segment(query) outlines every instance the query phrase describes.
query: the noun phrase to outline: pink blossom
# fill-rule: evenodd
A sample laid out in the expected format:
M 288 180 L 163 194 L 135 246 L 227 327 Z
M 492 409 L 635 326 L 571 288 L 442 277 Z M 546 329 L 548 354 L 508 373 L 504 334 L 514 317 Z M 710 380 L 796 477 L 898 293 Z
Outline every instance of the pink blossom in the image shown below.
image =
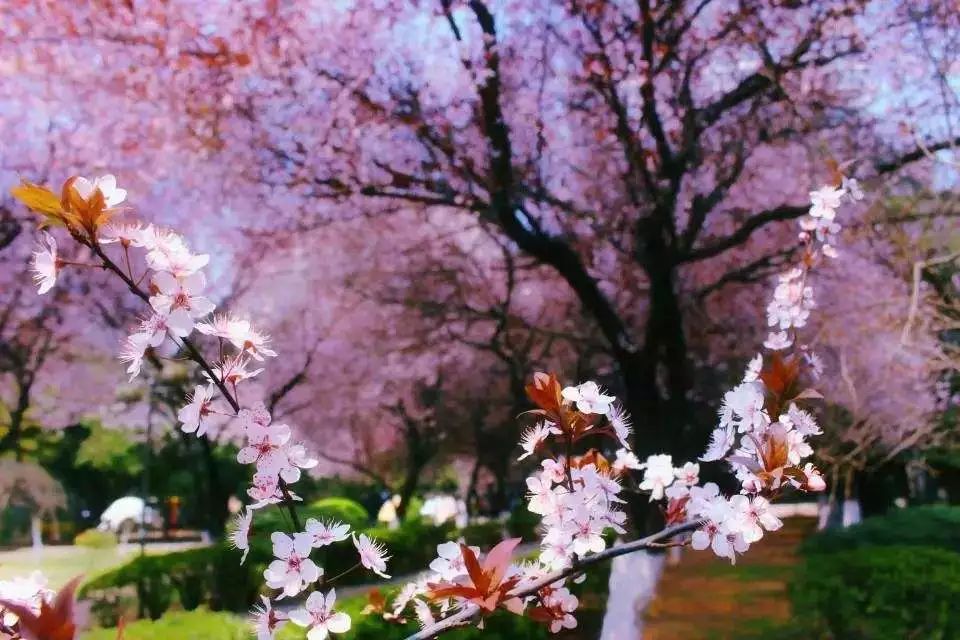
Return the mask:
M 127 191 L 117 187 L 117 182 L 115 176 L 111 174 L 108 174 L 97 178 L 92 182 L 86 178 L 82 177 L 77 177 L 73 182 L 72 186 L 84 200 L 89 200 L 95 189 L 99 190 L 103 196 L 106 207 L 114 207 L 120 204 L 126 199 Z
M 249 541 L 253 515 L 253 511 L 249 509 L 244 509 L 235 518 L 228 536 L 228 540 L 231 547 L 242 551 L 241 564 L 244 563 L 250 548 Z
M 206 298 L 200 295 L 206 286 L 206 279 L 202 272 L 198 271 L 179 279 L 167 272 L 159 272 L 154 275 L 152 282 L 157 293 L 150 297 L 150 304 L 160 314 L 167 315 L 173 310 L 182 309 L 193 319 L 200 318 L 214 311 L 215 305 Z
M 562 395 L 565 400 L 575 403 L 579 411 L 588 414 L 606 414 L 610 409 L 611 404 L 615 401 L 615 397 L 603 394 L 601 388 L 594 381 L 587 381 L 576 387 L 567 387 L 562 390 Z
M 43 295 L 55 286 L 60 267 L 57 244 L 55 238 L 45 231 L 41 236 L 40 248 L 33 253 L 31 266 L 33 273 L 33 278 L 38 287 L 38 294 Z
M 524 431 L 521 437 L 521 446 L 525 452 L 516 460 L 522 460 L 531 455 L 543 444 L 550 435 L 560 433 L 558 429 L 549 422 L 540 422 Z
M 273 640 L 276 632 L 287 620 L 286 616 L 272 608 L 272 604 L 269 598 L 265 596 L 260 596 L 262 604 L 257 606 L 251 611 L 252 625 L 256 634 L 257 640 Z
M 639 490 L 651 492 L 650 501 L 663 499 L 665 488 L 672 484 L 675 478 L 672 457 L 667 454 L 650 455 L 641 466 L 644 472 L 643 479 L 639 486 Z
M 311 543 L 314 548 L 320 548 L 341 541 L 346 540 L 349 536 L 350 526 L 337 521 L 322 522 L 313 518 L 308 518 L 305 524 L 305 533 L 311 536 Z
M 386 555 L 386 550 L 382 543 L 370 538 L 365 533 L 358 536 L 352 535 L 353 541 L 359 555 L 360 562 L 365 568 L 382 577 L 388 579 L 391 577 L 385 573 L 387 566 L 386 564 L 390 557 Z
M 309 557 L 312 546 L 312 537 L 298 532 L 292 536 L 279 532 L 275 532 L 270 536 L 273 543 L 273 553 L 276 558 L 263 573 L 268 587 L 283 590 L 281 596 L 295 596 L 321 576 L 323 572 Z
M 208 417 L 213 411 L 212 407 L 215 395 L 215 391 L 213 385 L 197 385 L 187 404 L 178 411 L 177 417 L 181 423 L 181 430 L 186 433 L 196 433 L 198 437 L 203 436 L 209 427 Z
M 289 616 L 291 621 L 301 627 L 308 627 L 307 640 L 324 640 L 332 633 L 344 633 L 350 629 L 351 619 L 346 613 L 334 611 L 336 596 L 335 589 L 331 589 L 325 597 L 319 590 L 311 593 L 302 608 L 294 609 Z

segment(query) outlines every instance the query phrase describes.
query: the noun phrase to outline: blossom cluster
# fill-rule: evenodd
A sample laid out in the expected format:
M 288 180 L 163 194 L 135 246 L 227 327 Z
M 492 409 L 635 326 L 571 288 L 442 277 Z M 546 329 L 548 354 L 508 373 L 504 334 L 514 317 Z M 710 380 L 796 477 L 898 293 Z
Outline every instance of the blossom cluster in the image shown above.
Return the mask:
M 767 312 L 771 332 L 764 344 L 768 351 L 752 358 L 740 384 L 725 394 L 710 444 L 700 460 L 675 465 L 670 454 L 651 455 L 641 462 L 630 447 L 631 420 L 620 404 L 594 381 L 563 387 L 554 374 L 536 373 L 525 391 L 536 408 L 525 414 L 531 423 L 521 436 L 519 460 L 546 454 L 527 481 L 527 509 L 541 517 L 542 540 L 536 560 L 519 562 L 512 558 L 520 539 L 505 540 L 486 552 L 454 541 L 439 545 L 429 572 L 403 588 L 388 611 L 384 601 L 367 608 L 391 620 L 403 620 L 410 607 L 425 628 L 454 613 L 489 613 L 500 608 L 540 621 L 553 632 L 575 627 L 578 602 L 565 581 L 580 578 L 591 557 L 607 550 L 609 533 L 625 535 L 624 486 L 634 486 L 632 473 L 640 474 L 635 490 L 649 494 L 650 501 L 665 501 L 664 520 L 680 528 L 664 532 L 685 536 L 679 542 L 735 561 L 749 546 L 783 525 L 769 507 L 785 490 L 822 491 L 826 483 L 808 458 L 814 453 L 807 440 L 821 429 L 804 404 L 821 396 L 807 384 L 821 376 L 821 360 L 798 340 L 798 330 L 805 326 L 815 302 L 807 274 L 822 258 L 837 256 L 832 244 L 840 230 L 835 213 L 844 198 L 862 198 L 857 182 L 845 178 L 839 187 L 825 187 L 811 194 L 811 209 L 800 222 L 802 255 L 798 265 L 780 276 Z M 169 342 L 200 364 L 206 382 L 197 385 L 178 415 L 182 431 L 204 435 L 217 415 L 236 420 L 245 436 L 237 461 L 254 466 L 248 504 L 236 518 L 229 541 L 247 557 L 255 512 L 272 504 L 288 508 L 298 529 L 291 485 L 318 463 L 303 444 L 293 440 L 291 426 L 275 423 L 262 402 L 241 406 L 237 387 L 263 370 L 253 366 L 275 356 L 268 336 L 254 329 L 247 319 L 215 313 L 215 306 L 203 293 L 207 282 L 202 271 L 210 256 L 192 253 L 180 235 L 149 225 L 109 222 L 125 195 L 110 175 L 93 181 L 73 177 L 64 187 L 64 199 L 28 183 L 14 193 L 89 249 L 149 304 L 151 310 L 125 342 L 121 355 L 132 377 L 139 375 L 145 356 Z M 341 523 L 309 519 L 302 530 L 270 532 L 274 558 L 263 574 L 268 588 L 277 590 L 276 600 L 308 594 L 303 605 L 285 614 L 273 608 L 271 599 L 264 596 L 254 618 L 259 640 L 269 639 L 287 621 L 309 628 L 308 639 L 319 640 L 350 629 L 350 617 L 335 610 L 336 591 L 323 592 L 323 570 L 310 557 L 313 550 L 352 538 L 361 566 L 386 579 L 388 555 L 381 544 Z M 60 259 L 52 236 L 46 235 L 34 258 L 35 277 L 42 293 L 55 285 L 57 273 L 67 262 Z M 740 492 L 727 496 L 716 483 L 700 484 L 700 463 L 725 461 L 739 482 Z M 219 361 L 210 365 L 189 339 L 194 330 L 218 340 Z M 135 281 L 129 249 L 143 249 L 147 271 Z M 596 448 L 577 454 L 582 439 L 606 441 L 612 459 Z M 123 247 L 123 270 L 103 252 L 103 244 Z M 148 293 L 137 286 L 150 275 Z
M 822 433 L 815 419 L 801 404 L 821 396 L 805 384 L 820 377 L 822 366 L 815 354 L 797 343 L 797 330 L 805 326 L 815 303 L 807 275 L 822 256 L 836 257 L 832 243 L 841 229 L 835 214 L 844 197 L 862 198 L 856 181 L 844 179 L 841 187 L 825 187 L 812 193 L 809 213 L 800 221 L 801 263 L 780 276 L 766 314 L 773 330 L 764 343 L 769 352 L 756 355 L 750 362 L 740 384 L 725 394 L 710 444 L 701 459 L 676 465 L 669 454 L 650 455 L 642 463 L 630 448 L 630 418 L 616 400 L 593 381 L 563 388 L 555 376 L 538 372 L 526 392 L 537 408 L 529 413 L 534 422 L 521 435 L 519 461 L 547 451 L 536 470 L 527 479 L 528 509 L 541 517 L 541 550 L 535 561 L 512 562 L 509 554 L 520 540 L 505 540 L 484 555 L 478 548 L 448 542 L 437 547 L 438 556 L 430 565 L 431 573 L 406 586 L 383 617 L 399 621 L 410 604 L 423 627 L 432 626 L 438 619 L 473 606 L 483 614 L 499 607 L 544 623 L 553 633 L 576 626 L 577 599 L 565 585 L 583 561 L 607 548 L 606 532 L 625 533 L 622 491 L 633 472 L 642 474 L 635 488 L 649 494 L 649 501 L 667 501 L 662 511 L 667 525 L 678 525 L 684 542 L 696 550 L 708 549 L 732 562 L 766 534 L 783 526 L 771 509 L 771 503 L 787 489 L 815 492 L 825 489 L 823 477 L 807 459 L 814 453 L 806 438 Z M 725 496 L 716 482 L 700 483 L 700 463 L 726 461 L 739 483 L 740 493 Z M 582 438 L 601 435 L 616 444 L 612 462 L 596 449 L 575 456 L 574 447 Z
M 289 488 L 318 463 L 303 443 L 293 439 L 291 426 L 273 423 L 271 414 L 261 401 L 242 406 L 237 388 L 262 372 L 265 359 L 276 357 L 268 335 L 257 330 L 248 319 L 216 312 L 216 306 L 205 294 L 207 279 L 203 271 L 211 257 L 192 251 L 184 238 L 171 230 L 134 221 L 116 221 L 127 194 L 110 174 L 93 180 L 71 177 L 64 186 L 62 199 L 43 187 L 24 182 L 12 193 L 44 218 L 45 226 L 64 227 L 73 239 L 88 249 L 99 263 L 68 262 L 59 255 L 57 241 L 49 232 L 43 232 L 40 247 L 33 255 L 32 269 L 41 295 L 54 288 L 60 271 L 68 265 L 103 267 L 120 277 L 130 289 L 149 305 L 149 310 L 123 342 L 119 356 L 132 380 L 141 374 L 145 361 L 179 350 L 200 365 L 203 382 L 196 385 L 177 415 L 182 432 L 204 436 L 217 421 L 236 420 L 243 435 L 243 445 L 237 455 L 238 462 L 254 466 L 248 494 L 252 502 L 239 511 L 229 533 L 229 542 L 242 553 L 241 564 L 249 554 L 255 512 L 273 504 L 289 510 L 295 525 L 299 527 L 294 504 L 301 499 Z M 358 555 L 357 564 L 385 578 L 388 556 L 382 544 L 340 522 L 308 519 L 302 531 L 270 533 L 274 558 L 264 572 L 265 586 L 278 591 L 277 600 L 311 591 L 303 606 L 283 615 L 266 596 L 254 611 L 254 625 L 260 640 L 272 639 L 277 629 L 288 620 L 308 628 L 309 640 L 318 640 L 350 628 L 350 617 L 334 611 L 336 591 L 321 592 L 323 571 L 310 557 L 312 550 L 351 539 Z M 208 362 L 190 339 L 194 331 L 217 341 L 218 361 Z M 111 244 L 119 248 L 119 255 L 112 259 L 108 253 Z M 137 251 L 143 253 L 142 267 L 132 260 Z M 150 282 L 146 290 L 139 288 L 143 281 Z
M 0 605 L 0 637 L 6 637 L 5 633 L 17 638 L 15 630 L 20 618 L 7 608 L 11 605 L 23 607 L 35 614 L 40 614 L 41 602 L 51 603 L 55 594 L 52 590 L 47 587 L 47 579 L 38 571 L 34 571 L 29 576 L 16 578 L 9 580 L 0 580 L 0 602 L 5 603 Z

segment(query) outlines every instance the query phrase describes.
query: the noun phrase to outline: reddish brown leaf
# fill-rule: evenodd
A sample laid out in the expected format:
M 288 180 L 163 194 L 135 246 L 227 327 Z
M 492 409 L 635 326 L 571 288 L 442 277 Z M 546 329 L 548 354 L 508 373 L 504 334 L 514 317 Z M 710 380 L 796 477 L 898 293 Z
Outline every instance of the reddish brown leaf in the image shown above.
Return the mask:
M 25 640 L 75 640 L 77 625 L 74 617 L 75 591 L 81 579 L 79 575 L 66 584 L 56 595 L 51 605 L 41 600 L 39 615 L 28 608 L 11 602 L 0 600 L 0 605 L 4 608 L 18 616 L 20 633 Z
M 511 538 L 500 542 L 488 553 L 484 560 L 484 573 L 488 576 L 491 584 L 495 585 L 499 585 L 509 568 L 514 550 L 521 543 L 521 538 Z
M 526 393 L 532 402 L 547 413 L 548 417 L 558 423 L 562 399 L 562 388 L 555 375 L 539 372 L 534 374 L 532 383 L 525 386 Z

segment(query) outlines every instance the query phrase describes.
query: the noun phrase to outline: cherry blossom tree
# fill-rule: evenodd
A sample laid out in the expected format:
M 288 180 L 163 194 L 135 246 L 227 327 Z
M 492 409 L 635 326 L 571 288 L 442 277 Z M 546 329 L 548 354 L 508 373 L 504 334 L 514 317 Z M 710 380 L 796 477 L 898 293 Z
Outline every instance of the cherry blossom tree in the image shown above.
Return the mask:
M 178 216 L 160 205 L 174 196 L 189 209 L 217 201 L 223 216 L 216 228 L 181 213 L 186 230 L 196 225 L 201 244 L 214 233 L 319 229 L 347 220 L 361 235 L 393 218 L 407 220 L 414 239 L 432 237 L 419 229 L 476 229 L 499 240 L 499 270 L 510 260 L 537 274 L 545 310 L 584 308 L 571 333 L 590 345 L 590 367 L 623 393 L 630 409 L 645 416 L 642 447 L 683 449 L 696 429 L 692 406 L 713 397 L 707 380 L 718 355 L 733 351 L 722 326 L 793 253 L 783 223 L 805 213 L 806 179 L 823 165 L 808 152 L 825 147 L 837 158 L 866 158 L 855 169 L 866 177 L 892 174 L 908 163 L 948 146 L 950 112 L 929 103 L 939 81 L 923 42 L 947 41 L 954 28 L 943 4 L 923 13 L 878 2 L 838 1 L 786 5 L 758 2 L 741 9 L 720 1 L 698 3 L 360 2 L 347 6 L 265 2 L 209 6 L 185 2 L 136 8 L 120 3 L 65 12 L 54 2 L 15 4 L 4 16 L 7 84 L 3 96 L 9 138 L 23 141 L 6 170 L 24 170 L 55 157 L 64 169 L 122 165 L 124 182 L 144 194 L 143 205 Z M 894 98 L 878 101 L 881 82 L 868 89 L 854 79 L 868 76 L 889 80 Z M 897 62 L 907 60 L 917 72 L 907 83 L 897 80 Z M 411 268 L 409 254 L 391 254 L 393 271 Z M 896 127 L 900 116 L 924 127 L 905 132 Z M 104 126 L 97 114 L 109 111 L 125 114 Z M 521 314 L 543 336 L 540 318 Z M 474 343 L 499 340 L 493 332 Z
M 716 427 L 701 462 L 727 461 L 740 485 L 740 492 L 728 498 L 715 483 L 699 484 L 699 465 L 691 461 L 675 469 L 670 454 L 654 454 L 641 463 L 631 449 L 629 415 L 593 380 L 564 388 L 553 374 L 537 373 L 524 390 L 537 408 L 530 413 L 537 422 L 523 434 L 521 460 L 540 451 L 556 438 L 563 453 L 550 452 L 527 482 L 530 511 L 541 516 L 545 532 L 538 561 L 523 566 L 510 561 L 519 539 L 503 540 L 480 559 L 476 550 L 460 544 L 462 563 L 441 547 L 431 567 L 438 571 L 404 588 L 393 607 L 394 620 L 412 602 L 424 629 L 411 638 L 429 638 L 501 608 L 546 624 L 552 632 L 574 627 L 578 602 L 563 585 L 591 565 L 618 555 L 666 544 L 686 544 L 732 560 L 782 523 L 769 511 L 769 502 L 788 490 L 823 491 L 824 479 L 812 463 L 803 461 L 813 453 L 806 439 L 822 432 L 813 415 L 799 406 L 822 396 L 807 384 L 820 376 L 820 362 L 800 336 L 816 303 L 811 277 L 814 267 L 838 255 L 835 245 L 841 227 L 835 216 L 842 201 L 863 199 L 856 181 L 840 176 L 839 184 L 810 192 L 812 206 L 800 222 L 802 253 L 797 264 L 781 274 L 766 313 L 771 330 L 760 353 L 751 360 L 740 384 L 725 395 Z M 307 607 L 284 616 L 273 609 L 269 597 L 254 612 L 254 627 L 266 639 L 288 620 L 310 628 L 308 636 L 349 629 L 349 618 L 333 610 L 335 591 L 321 592 L 345 573 L 328 579 L 310 556 L 313 549 L 346 540 L 350 526 L 337 522 L 299 521 L 292 485 L 318 463 L 304 444 L 293 439 L 291 426 L 275 422 L 263 402 L 240 397 L 240 387 L 264 370 L 252 367 L 278 356 L 270 337 L 236 314 L 220 312 L 202 295 L 209 255 L 193 253 L 184 238 L 169 229 L 116 220 L 127 194 L 110 174 L 92 181 L 75 175 L 64 183 L 60 195 L 26 180 L 11 192 L 50 228 L 59 227 L 78 247 L 80 260 L 64 260 L 54 235 L 45 231 L 30 264 L 41 296 L 51 292 L 65 269 L 96 267 L 113 275 L 150 309 L 122 345 L 120 355 L 132 380 L 141 374 L 145 360 L 173 347 L 195 363 L 204 376 L 176 415 L 182 431 L 202 438 L 221 419 L 238 422 L 245 443 L 237 455 L 238 463 L 254 465 L 249 505 L 238 515 L 229 541 L 247 557 L 254 513 L 273 504 L 282 506 L 293 532 L 273 531 L 270 536 L 275 558 L 263 573 L 267 587 L 278 591 L 276 601 L 308 592 Z M 650 502 L 670 499 L 664 511 L 668 527 L 656 534 L 608 549 L 604 531 L 627 533 L 619 494 L 634 470 L 644 472 L 637 489 L 650 495 Z M 387 579 L 388 549 L 365 534 L 349 533 L 363 568 Z M 12 633 L 46 622 L 49 604 L 42 594 L 39 615 L 19 602 L 0 601 L 1 605 L 17 614 Z M 608 438 L 620 446 L 612 463 L 595 447 L 577 455 L 585 439 Z M 74 635 L 70 587 L 55 608 L 58 625 L 71 625 L 65 637 Z M 215 338 L 218 361 L 208 360 L 193 333 Z M 430 602 L 439 604 L 442 620 L 436 621 Z M 133 259 L 142 250 L 145 268 Z M 415 419 L 402 404 L 404 419 Z M 692 532 L 689 538 L 666 542 Z M 148 291 L 139 284 L 149 278 Z

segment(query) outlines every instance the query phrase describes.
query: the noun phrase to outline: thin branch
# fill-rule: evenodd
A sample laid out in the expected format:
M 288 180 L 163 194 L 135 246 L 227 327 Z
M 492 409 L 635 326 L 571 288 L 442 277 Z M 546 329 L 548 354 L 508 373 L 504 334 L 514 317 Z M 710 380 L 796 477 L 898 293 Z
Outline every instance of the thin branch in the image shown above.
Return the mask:
M 702 523 L 698 520 L 680 525 L 669 527 L 647 537 L 612 547 L 602 552 L 582 558 L 576 565 L 549 574 L 517 591 L 511 593 L 510 596 L 521 598 L 535 594 L 541 589 L 563 579 L 583 573 L 586 568 L 613 558 L 642 550 L 661 547 L 661 542 L 677 535 L 691 531 L 700 527 Z M 407 637 L 406 640 L 428 640 L 469 622 L 480 612 L 479 606 L 469 605 L 458 612 Z

